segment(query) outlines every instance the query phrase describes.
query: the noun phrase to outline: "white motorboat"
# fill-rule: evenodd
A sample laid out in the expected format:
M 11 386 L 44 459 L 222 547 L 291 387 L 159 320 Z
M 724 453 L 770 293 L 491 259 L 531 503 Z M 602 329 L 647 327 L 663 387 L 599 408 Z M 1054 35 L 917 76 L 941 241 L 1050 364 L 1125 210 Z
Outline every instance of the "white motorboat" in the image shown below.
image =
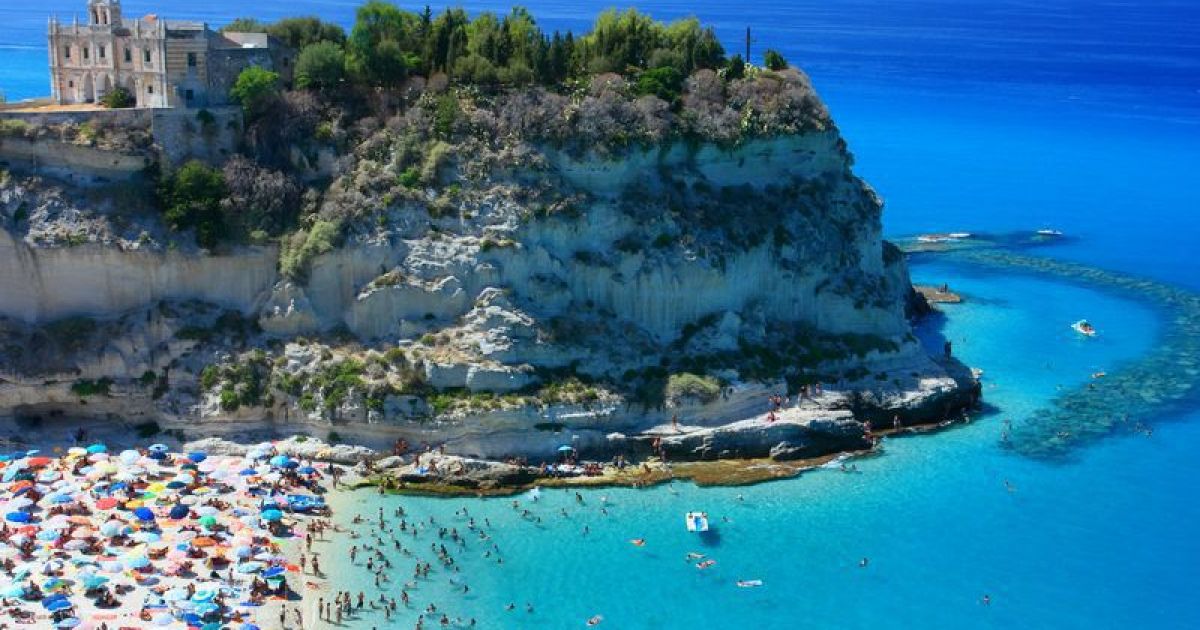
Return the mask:
M 706 512 L 693 511 L 687 513 L 685 519 L 687 530 L 690 532 L 706 532 L 709 530 L 708 517 Z

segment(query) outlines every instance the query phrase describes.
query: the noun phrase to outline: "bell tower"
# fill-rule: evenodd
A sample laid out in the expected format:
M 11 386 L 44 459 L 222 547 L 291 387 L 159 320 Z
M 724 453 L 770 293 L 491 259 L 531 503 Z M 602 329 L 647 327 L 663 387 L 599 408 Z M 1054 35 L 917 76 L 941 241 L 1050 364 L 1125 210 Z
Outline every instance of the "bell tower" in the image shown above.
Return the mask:
M 88 6 L 89 24 L 99 26 L 111 26 L 115 27 L 121 25 L 121 9 L 120 0 L 89 0 Z

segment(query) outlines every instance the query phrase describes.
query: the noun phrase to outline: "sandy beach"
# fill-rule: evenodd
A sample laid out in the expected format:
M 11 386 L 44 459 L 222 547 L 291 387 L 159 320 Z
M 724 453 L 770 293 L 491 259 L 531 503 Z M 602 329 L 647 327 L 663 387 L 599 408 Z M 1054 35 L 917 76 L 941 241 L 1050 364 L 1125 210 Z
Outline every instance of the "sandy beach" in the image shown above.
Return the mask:
M 209 455 L 202 451 L 174 452 L 164 443 L 112 452 L 102 441 L 86 445 L 17 451 L 0 456 L 0 557 L 4 578 L 0 583 L 4 616 L 18 624 L 46 627 L 116 630 L 122 628 L 297 628 L 295 615 L 304 589 L 299 557 L 305 536 L 316 530 L 325 511 L 320 480 L 329 468 L 277 453 L 269 442 L 251 448 L 245 456 Z

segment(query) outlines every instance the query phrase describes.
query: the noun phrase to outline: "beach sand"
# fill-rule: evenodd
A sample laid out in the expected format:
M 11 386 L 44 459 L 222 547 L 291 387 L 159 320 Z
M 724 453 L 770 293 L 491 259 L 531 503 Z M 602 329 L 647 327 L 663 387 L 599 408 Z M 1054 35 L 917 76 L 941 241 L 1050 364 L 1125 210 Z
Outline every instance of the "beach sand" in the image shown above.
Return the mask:
M 305 588 L 298 564 L 300 549 L 314 517 L 291 510 L 287 495 L 319 496 L 319 467 L 272 453 L 269 443 L 252 457 L 173 453 L 165 444 L 110 454 L 106 445 L 98 442 L 86 447 L 50 447 L 47 452 L 20 451 L 0 457 L 0 515 L 0 561 L 5 566 L 0 588 L 6 616 L 40 627 L 117 628 L 178 628 L 214 624 L 223 627 L 295 628 L 292 609 L 300 605 Z M 102 607 L 97 596 L 107 590 L 115 601 Z M 258 582 L 262 597 L 251 598 L 252 584 Z M 287 609 L 287 622 L 280 623 L 280 609 Z

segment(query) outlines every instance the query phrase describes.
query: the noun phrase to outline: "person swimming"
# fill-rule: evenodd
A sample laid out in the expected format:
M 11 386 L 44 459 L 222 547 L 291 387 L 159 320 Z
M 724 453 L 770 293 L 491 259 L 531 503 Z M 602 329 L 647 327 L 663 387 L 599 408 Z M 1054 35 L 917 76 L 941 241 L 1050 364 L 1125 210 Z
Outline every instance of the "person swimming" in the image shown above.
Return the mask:
M 639 547 L 643 547 L 646 543 L 645 539 L 641 538 L 634 538 L 629 541 L 632 545 Z

